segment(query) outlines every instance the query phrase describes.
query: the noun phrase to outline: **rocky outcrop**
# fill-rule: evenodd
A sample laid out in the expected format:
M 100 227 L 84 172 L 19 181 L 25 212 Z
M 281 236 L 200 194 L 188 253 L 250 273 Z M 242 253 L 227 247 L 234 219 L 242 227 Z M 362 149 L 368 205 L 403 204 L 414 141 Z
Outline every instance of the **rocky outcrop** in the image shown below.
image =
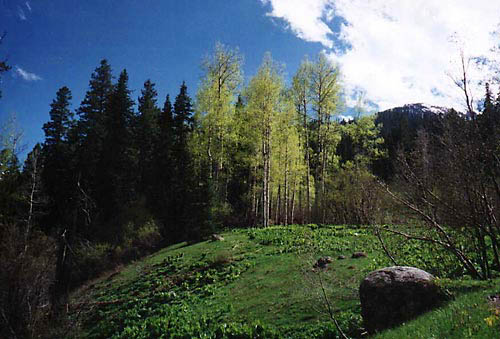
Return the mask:
M 361 283 L 359 290 L 364 326 L 370 334 L 399 324 L 440 305 L 447 299 L 446 294 L 435 284 L 433 275 L 417 268 L 401 266 L 395 266 L 377 270 L 370 273 Z

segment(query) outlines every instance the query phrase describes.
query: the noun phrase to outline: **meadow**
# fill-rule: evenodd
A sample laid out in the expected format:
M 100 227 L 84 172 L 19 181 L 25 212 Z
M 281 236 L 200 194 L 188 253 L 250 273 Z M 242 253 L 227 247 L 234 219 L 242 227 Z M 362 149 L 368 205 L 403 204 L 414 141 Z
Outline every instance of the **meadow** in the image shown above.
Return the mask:
M 327 302 L 332 306 L 333 315 L 347 334 L 352 337 L 367 336 L 363 329 L 358 292 L 359 283 L 368 272 L 390 264 L 371 228 L 354 226 L 294 225 L 232 230 L 222 233 L 223 241 L 204 241 L 193 244 L 179 243 L 90 282 L 73 294 L 70 315 L 77 327 L 71 332 L 74 337 L 101 338 L 337 338 L 338 333 L 327 311 Z M 492 338 L 499 335 L 500 324 L 498 313 L 488 304 L 487 296 L 498 292 L 498 280 L 482 281 L 453 277 L 457 274 L 447 253 L 407 241 L 396 243 L 397 238 L 391 237 L 387 247 L 396 249 L 394 253 L 400 264 L 416 266 L 433 273 L 454 299 L 447 305 L 394 329 L 378 334 L 379 338 L 416 338 L 476 337 Z M 312 267 L 318 258 L 327 255 L 333 259 L 326 270 Z M 367 257 L 351 258 L 354 252 L 364 252 Z

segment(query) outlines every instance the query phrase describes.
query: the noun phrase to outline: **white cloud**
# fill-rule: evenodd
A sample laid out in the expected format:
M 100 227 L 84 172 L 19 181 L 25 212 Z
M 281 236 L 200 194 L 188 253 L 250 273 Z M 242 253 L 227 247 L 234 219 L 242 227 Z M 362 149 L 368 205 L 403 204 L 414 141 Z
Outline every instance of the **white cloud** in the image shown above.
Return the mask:
M 463 109 L 460 90 L 454 85 L 448 74 L 459 75 L 459 63 L 460 49 L 464 50 L 466 56 L 476 57 L 480 56 L 490 60 L 498 58 L 499 54 L 491 51 L 492 47 L 500 44 L 500 35 L 491 33 L 499 30 L 500 14 L 500 1 L 482 0 L 323 0 L 309 0 L 299 8 L 294 7 L 294 2 L 305 3 L 307 1 L 268 0 L 273 10 L 268 15 L 285 19 L 296 34 L 305 40 L 321 42 L 326 48 L 326 52 L 332 60 L 340 65 L 347 94 L 362 90 L 366 94 L 366 98 L 374 102 L 382 109 L 404 104 L 419 102 Z M 333 36 L 327 25 L 335 20 L 334 16 L 343 18 L 347 23 L 341 25 L 340 31 L 334 33 L 336 37 L 351 47 L 343 54 L 333 48 Z M 487 71 L 487 65 L 480 68 L 471 63 L 469 70 L 470 79 L 478 80 L 490 75 Z M 476 83 L 472 85 L 475 98 L 480 98 L 485 90 Z
M 20 67 L 19 66 L 15 66 L 15 70 L 18 75 L 23 79 L 26 81 L 37 81 L 42 80 L 42 78 L 34 73 L 29 73 L 31 72 L 26 71 Z
M 331 11 L 331 7 L 328 0 L 317 0 L 313 1 L 295 0 L 260 0 L 264 4 L 271 4 L 272 11 L 266 14 L 271 17 L 275 17 L 283 19 L 288 22 L 290 28 L 298 37 L 311 42 L 318 42 L 329 48 L 333 47 L 333 42 L 328 36 L 334 34 L 323 19 L 329 18 Z
M 349 115 L 337 115 L 336 118 L 340 121 L 344 121 L 348 122 L 352 120 L 354 120 L 353 116 Z
M 32 10 L 31 6 L 29 2 L 30 1 L 26 1 L 25 4 L 27 8 L 31 13 Z

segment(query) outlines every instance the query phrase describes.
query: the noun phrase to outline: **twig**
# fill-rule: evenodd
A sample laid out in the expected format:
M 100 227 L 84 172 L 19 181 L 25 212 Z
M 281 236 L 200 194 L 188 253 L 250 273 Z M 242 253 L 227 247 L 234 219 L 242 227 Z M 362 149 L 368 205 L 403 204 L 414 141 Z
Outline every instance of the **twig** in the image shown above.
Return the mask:
M 331 319 L 334 322 L 335 326 L 339 332 L 341 337 L 344 339 L 348 339 L 348 338 L 341 328 L 338 322 L 335 317 L 329 300 L 324 287 L 323 281 L 321 277 L 321 273 L 318 274 L 318 275 L 323 298 L 325 303 L 327 307 L 328 312 Z
M 398 264 L 395 259 L 388 250 L 381 236 L 379 226 L 377 225 L 375 225 L 375 233 L 386 255 L 388 256 L 395 266 L 398 266 Z

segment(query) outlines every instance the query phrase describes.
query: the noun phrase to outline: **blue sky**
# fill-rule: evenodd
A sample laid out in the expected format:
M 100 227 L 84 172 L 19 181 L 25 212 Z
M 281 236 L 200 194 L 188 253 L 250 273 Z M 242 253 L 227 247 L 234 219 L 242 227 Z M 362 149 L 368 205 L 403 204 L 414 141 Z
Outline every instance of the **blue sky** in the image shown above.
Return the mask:
M 416 102 L 463 109 L 460 90 L 454 85 L 451 78 L 459 73 L 457 60 L 462 50 L 467 60 L 476 56 L 488 61 L 477 67 L 472 62 L 469 72 L 474 97 L 478 100 L 482 94 L 480 80 L 491 79 L 497 70 L 500 40 L 500 1 L 482 0 L 191 0 L 0 0 L 0 30 L 8 33 L 0 49 L 0 59 L 6 57 L 13 70 L 3 76 L 0 86 L 4 96 L 0 101 L 0 122 L 15 112 L 18 122 L 25 132 L 24 141 L 30 149 L 35 142 L 43 140 L 42 124 L 48 120 L 49 105 L 60 87 L 67 86 L 73 91 L 73 109 L 78 107 L 87 89 L 90 75 L 102 58 L 108 59 L 116 76 L 125 67 L 130 75 L 130 86 L 136 99 L 145 80 L 150 78 L 156 84 L 162 106 L 165 94 L 176 95 L 182 81 L 186 81 L 190 95 L 194 98 L 202 72 L 200 66 L 202 58 L 213 49 L 216 41 L 238 48 L 245 57 L 244 72 L 247 79 L 255 73 L 266 51 L 270 51 L 274 58 L 285 65 L 289 75 L 293 74 L 305 55 L 314 56 L 321 51 L 325 52 L 332 62 L 339 65 L 348 106 L 354 104 L 357 95 L 362 95 L 367 106 L 373 103 L 380 109 Z
M 286 64 L 288 70 L 294 71 L 306 53 L 315 56 L 322 48 L 321 44 L 302 41 L 265 15 L 269 7 L 256 0 L 223 1 L 219 0 L 194 0 L 190 1 L 164 0 L 108 0 L 81 1 L 77 0 L 33 1 L 0 0 L 0 29 L 8 33 L 0 49 L 0 56 L 6 56 L 12 70 L 3 76 L 1 87 L 4 96 L 0 101 L 0 115 L 3 120 L 11 113 L 16 113 L 19 123 L 25 132 L 24 141 L 30 149 L 36 141 L 43 140 L 42 124 L 49 119 L 50 104 L 60 86 L 68 86 L 73 94 L 73 108 L 77 108 L 87 90 L 90 75 L 102 58 L 108 59 L 117 77 L 121 69 L 126 68 L 130 76 L 129 84 L 136 100 L 145 79 L 151 78 L 156 84 L 162 106 L 166 94 L 176 95 L 183 80 L 187 83 L 190 95 L 194 98 L 202 72 L 200 66 L 203 56 L 211 52 L 217 40 L 231 47 L 238 47 L 245 58 L 244 70 L 246 77 L 255 73 L 266 51 L 270 51 L 275 59 Z

